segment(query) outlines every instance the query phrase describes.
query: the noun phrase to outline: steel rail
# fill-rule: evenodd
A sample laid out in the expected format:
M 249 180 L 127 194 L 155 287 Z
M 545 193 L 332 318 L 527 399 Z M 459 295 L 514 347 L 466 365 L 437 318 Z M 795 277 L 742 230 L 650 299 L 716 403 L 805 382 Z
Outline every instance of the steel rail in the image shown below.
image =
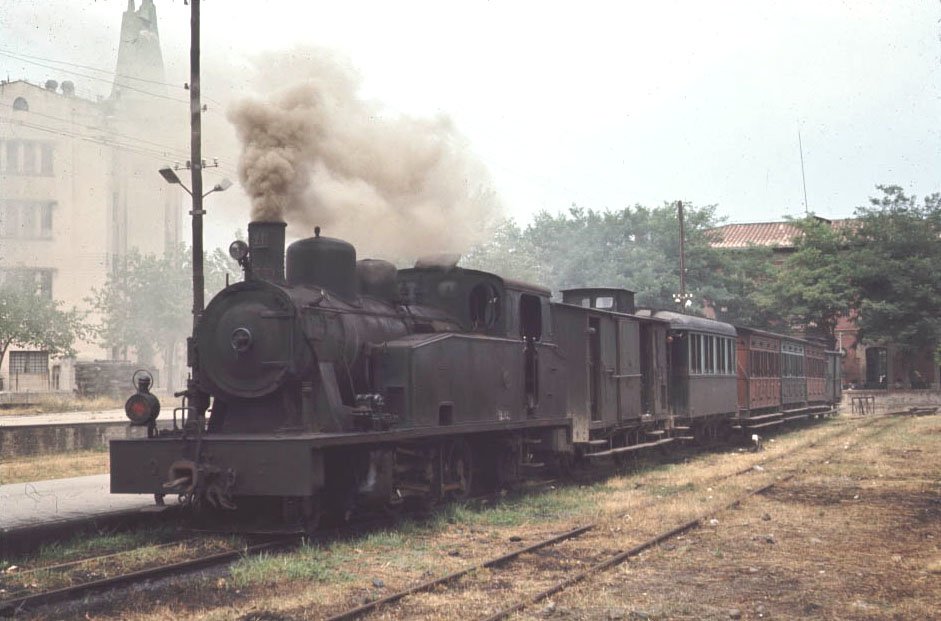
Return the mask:
M 41 571 L 53 571 L 86 563 L 90 563 L 134 553 L 143 550 L 153 550 L 165 548 L 188 543 L 198 540 L 200 537 L 189 537 L 173 541 L 143 545 L 137 548 L 126 549 L 106 554 L 76 559 L 55 564 L 31 567 L 20 569 L 15 572 L 15 577 L 18 577 Z
M 326 621 L 343 621 L 353 619 L 382 606 L 396 601 L 415 593 L 428 590 L 436 586 L 451 582 L 472 572 L 504 563 L 524 554 L 567 540 L 577 537 L 593 529 L 595 525 L 582 526 L 537 543 L 475 565 L 456 571 L 444 576 L 414 586 L 327 618 Z
M 578 573 L 560 582 L 545 590 L 485 618 L 484 621 L 497 621 L 505 618 L 525 608 L 567 588 L 597 573 L 622 563 L 628 559 L 656 545 L 696 527 L 709 516 L 736 506 L 748 498 L 762 493 L 777 485 L 793 478 L 792 474 L 738 497 L 730 503 L 716 510 L 702 514 L 674 528 L 659 534 L 626 551 L 621 552 Z
M 724 506 L 702 514 L 678 526 L 650 538 L 626 551 L 617 554 L 557 583 L 550 587 L 482 619 L 481 621 L 499 621 L 553 595 L 598 573 L 618 565 L 652 547 L 697 527 L 705 521 L 708 517 L 735 507 L 750 498 L 764 493 L 778 485 L 792 480 L 797 473 L 791 473 L 736 498 Z M 869 425 L 878 420 L 885 420 L 891 417 L 873 418 L 851 429 L 856 430 Z M 836 449 L 817 463 L 826 463 L 841 451 Z M 833 434 L 828 440 L 844 434 Z M 896 424 L 898 419 L 890 424 Z
M 0 601 L 0 616 L 11 616 L 31 608 L 72 600 L 89 593 L 106 590 L 151 579 L 189 572 L 231 562 L 245 556 L 278 549 L 290 545 L 295 539 L 281 539 L 256 545 L 162 566 L 139 570 L 116 576 L 100 579 L 77 585 Z
M 522 555 L 581 535 L 597 527 L 598 523 L 592 523 L 521 549 L 416 585 L 327 618 L 326 621 L 346 621 L 357 618 L 383 606 L 392 603 L 419 592 L 427 591 L 437 586 L 451 582 L 474 571 L 499 565 L 514 559 Z M 814 448 L 824 441 L 835 439 L 878 420 L 874 417 L 863 424 L 842 429 L 823 438 L 761 462 L 761 464 L 768 464 L 791 455 L 802 449 Z M 658 536 L 657 540 L 645 542 L 646 546 L 633 548 L 627 552 L 628 556 L 637 554 L 663 540 L 679 534 L 696 526 L 704 518 L 700 516 L 693 520 Z M 712 479 L 711 482 L 720 481 L 753 472 L 756 464 L 746 468 Z M 771 488 L 773 484 L 760 488 L 736 499 L 728 507 L 734 506 L 749 497 L 763 492 Z M 542 596 L 547 597 L 558 591 L 554 590 Z M 645 508 L 657 503 L 645 503 Z M 514 608 L 509 614 L 522 608 Z M 557 590 L 564 589 L 566 585 Z

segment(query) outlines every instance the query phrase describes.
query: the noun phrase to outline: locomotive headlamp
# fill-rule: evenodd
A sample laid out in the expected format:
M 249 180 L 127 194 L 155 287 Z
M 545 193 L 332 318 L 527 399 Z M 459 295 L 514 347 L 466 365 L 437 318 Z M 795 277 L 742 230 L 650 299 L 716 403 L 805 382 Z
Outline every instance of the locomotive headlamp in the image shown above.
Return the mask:
M 145 371 L 138 377 L 141 372 L 137 371 L 134 378 L 138 392 L 130 397 L 125 404 L 125 412 L 132 425 L 139 426 L 147 426 L 153 423 L 159 415 L 160 407 L 159 399 L 148 391 L 153 381 L 152 375 Z
M 236 240 L 231 243 L 229 247 L 229 253 L 231 258 L 241 264 L 249 254 L 249 247 L 243 240 Z

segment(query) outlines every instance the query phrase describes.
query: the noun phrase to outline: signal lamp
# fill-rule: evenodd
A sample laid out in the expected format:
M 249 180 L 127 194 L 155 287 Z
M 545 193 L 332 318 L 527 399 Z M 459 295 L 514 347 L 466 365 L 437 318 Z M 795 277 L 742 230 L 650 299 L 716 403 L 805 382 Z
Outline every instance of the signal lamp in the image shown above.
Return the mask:
M 154 395 L 150 393 L 139 392 L 131 396 L 127 401 L 125 405 L 125 412 L 132 425 L 139 426 L 146 426 L 154 422 L 159 414 L 160 408 L 159 400 Z

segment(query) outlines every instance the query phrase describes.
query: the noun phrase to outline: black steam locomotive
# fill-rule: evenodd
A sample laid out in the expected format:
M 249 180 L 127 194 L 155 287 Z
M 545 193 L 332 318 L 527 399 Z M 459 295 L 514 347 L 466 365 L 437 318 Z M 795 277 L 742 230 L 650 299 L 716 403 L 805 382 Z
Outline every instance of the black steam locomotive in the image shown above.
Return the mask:
M 838 360 L 830 351 L 824 365 L 796 363 L 795 351 L 815 351 L 813 343 L 733 327 L 725 323 L 668 312 L 636 311 L 631 291 L 596 288 L 563 291 L 561 303 L 552 303 L 547 289 L 460 267 L 446 258 L 419 260 L 414 268 L 398 270 L 388 261 L 356 260 L 355 248 L 344 241 L 319 236 L 295 241 L 284 253 L 285 224 L 254 222 L 249 225 L 249 244 L 236 242 L 229 250 L 245 269 L 245 280 L 224 289 L 206 307 L 191 338 L 190 357 L 198 381 L 174 413 L 172 429 L 157 429 L 159 406 L 144 381 L 125 407 L 132 424 L 148 426 L 148 438 L 111 442 L 111 491 L 119 493 L 178 494 L 195 508 L 235 509 L 265 501 L 278 506 L 285 519 L 311 529 L 325 510 L 346 515 L 360 507 L 394 509 L 406 502 L 468 496 L 477 487 L 511 486 L 530 470 L 612 456 L 689 439 L 778 424 L 789 418 L 822 412 L 839 399 Z M 764 357 L 751 352 L 770 350 L 783 364 L 766 366 Z

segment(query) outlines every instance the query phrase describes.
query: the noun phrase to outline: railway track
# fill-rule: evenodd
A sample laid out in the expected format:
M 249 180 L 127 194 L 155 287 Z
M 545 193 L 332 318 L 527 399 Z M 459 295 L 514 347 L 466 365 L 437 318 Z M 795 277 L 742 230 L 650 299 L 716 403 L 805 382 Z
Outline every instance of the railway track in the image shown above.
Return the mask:
M 10 617 L 23 612 L 45 606 L 78 600 L 90 594 L 126 587 L 148 581 L 167 577 L 183 575 L 196 571 L 226 565 L 243 557 L 262 553 L 282 550 L 294 544 L 297 539 L 285 537 L 256 544 L 167 564 L 160 565 L 35 593 L 29 593 L 0 601 L 0 616 Z M 88 558 L 48 567 L 38 567 L 34 571 L 46 571 L 78 566 L 83 563 L 113 559 L 121 554 L 136 551 L 132 550 L 123 552 Z M 182 542 L 172 542 L 161 546 L 178 545 Z
M 243 557 L 268 552 L 278 552 L 290 549 L 300 539 L 286 536 L 255 544 L 186 560 L 143 569 L 36 593 L 26 593 L 0 601 L 0 616 L 8 616 L 46 606 L 74 601 L 90 594 L 125 588 L 148 581 L 187 574 L 216 567 L 223 567 Z M 463 577 L 478 571 L 499 568 L 539 552 L 579 538 L 595 530 L 598 524 L 588 524 L 556 535 L 534 544 L 417 585 L 330 617 L 334 620 L 358 618 L 415 594 L 452 585 Z M 736 498 L 724 508 L 716 509 L 658 535 L 629 550 L 599 561 L 531 597 L 528 601 L 518 603 L 497 613 L 506 616 L 534 602 L 547 597 L 593 574 L 613 566 L 661 542 L 696 527 L 706 517 L 740 503 L 749 497 L 762 493 L 794 475 L 791 475 Z M 792 450 L 761 461 L 759 465 L 765 467 L 801 452 L 835 440 L 846 434 L 888 417 L 874 417 L 857 424 L 849 424 L 823 438 L 799 446 Z M 27 571 L 49 571 L 75 567 L 83 563 L 106 560 L 131 551 L 126 551 L 49 566 L 33 568 Z M 755 471 L 755 464 L 731 473 L 709 479 L 709 483 L 713 484 Z M 339 534 L 349 534 L 349 530 L 331 529 L 317 538 L 327 541 Z M 168 547 L 192 540 L 173 541 L 153 547 Z M 656 505 L 657 501 L 651 501 L 636 507 L 641 509 Z M 359 523 L 356 528 L 361 530 L 370 526 Z
M 593 575 L 612 568 L 653 547 L 698 527 L 709 518 L 739 505 L 751 497 L 762 494 L 794 478 L 796 471 L 781 476 L 776 480 L 741 494 L 719 507 L 714 507 L 674 527 L 664 530 L 626 550 L 610 552 L 602 558 L 593 558 L 575 550 L 567 556 L 563 554 L 546 554 L 547 550 L 561 546 L 597 530 L 601 524 L 593 523 L 584 525 L 512 552 L 480 562 L 449 574 L 420 583 L 378 599 L 328 617 L 328 621 L 348 621 L 366 616 L 385 608 L 402 603 L 411 596 L 421 593 L 440 592 L 445 589 L 460 590 L 461 579 L 479 572 L 502 568 L 513 577 L 505 579 L 506 583 L 519 582 L 525 570 L 524 559 L 531 564 L 538 562 L 538 571 L 545 572 L 547 564 L 555 564 L 554 570 L 562 576 L 550 585 L 520 598 L 488 616 L 483 617 L 483 621 L 496 621 L 507 617 L 589 578 Z M 850 433 L 888 419 L 888 415 L 866 419 L 859 424 L 850 424 L 827 436 L 761 462 L 762 468 L 810 449 L 814 449 L 837 440 Z M 709 480 L 713 484 L 757 471 L 753 465 L 746 468 Z M 817 463 L 827 462 L 840 452 L 839 448 L 818 459 Z M 403 618 L 420 617 L 422 613 L 411 608 L 401 615 Z M 899 422 L 890 420 L 889 425 L 881 426 L 874 433 L 881 433 L 886 427 Z M 647 502 L 637 508 L 649 508 L 657 502 Z

